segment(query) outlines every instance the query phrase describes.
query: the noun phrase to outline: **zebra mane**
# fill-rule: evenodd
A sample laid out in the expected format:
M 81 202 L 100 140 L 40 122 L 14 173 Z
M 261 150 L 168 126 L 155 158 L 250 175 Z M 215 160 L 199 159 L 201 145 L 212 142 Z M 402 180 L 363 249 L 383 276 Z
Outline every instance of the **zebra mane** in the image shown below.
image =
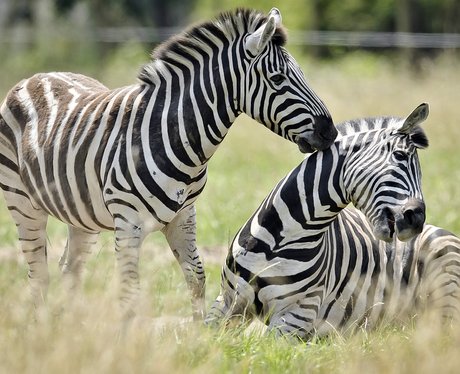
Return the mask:
M 405 121 L 403 118 L 387 116 L 387 117 L 361 118 L 347 121 L 337 124 L 336 127 L 339 133 L 338 138 L 362 132 L 386 129 L 391 129 L 398 130 L 401 126 L 401 121 Z M 418 125 L 413 128 L 410 134 L 410 138 L 411 140 L 417 148 L 423 149 L 428 147 L 429 143 L 428 139 L 423 129 Z
M 152 83 L 151 76 L 157 74 L 161 68 L 161 61 L 176 60 L 178 55 L 190 55 L 189 51 L 200 51 L 206 46 L 215 46 L 211 38 L 217 38 L 230 41 L 236 39 L 242 35 L 254 32 L 264 23 L 268 21 L 268 16 L 258 11 L 244 8 L 238 8 L 233 11 L 224 12 L 219 15 L 213 20 L 191 26 L 178 34 L 170 38 L 156 47 L 152 52 L 151 57 L 151 61 L 143 66 L 138 76 L 141 81 L 148 83 Z M 277 27 L 271 41 L 276 45 L 284 46 L 287 40 L 287 31 L 283 26 Z
M 389 128 L 399 128 L 402 118 L 394 117 L 370 117 L 368 118 L 362 118 L 345 121 L 336 125 L 340 137 L 350 135 L 361 132 L 366 132 L 375 130 L 379 130 Z

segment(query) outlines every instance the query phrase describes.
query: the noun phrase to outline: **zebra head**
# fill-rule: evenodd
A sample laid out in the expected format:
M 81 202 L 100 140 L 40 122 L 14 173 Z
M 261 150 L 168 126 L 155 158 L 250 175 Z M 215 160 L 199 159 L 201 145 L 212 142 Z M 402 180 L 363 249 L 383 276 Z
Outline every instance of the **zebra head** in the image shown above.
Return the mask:
M 267 19 L 254 31 L 246 35 L 243 42 L 248 64 L 245 83 L 245 94 L 243 109 L 245 113 L 261 123 L 277 134 L 297 144 L 301 152 L 305 153 L 328 148 L 333 142 L 337 135 L 330 113 L 324 104 L 308 85 L 301 69 L 294 59 L 283 46 L 286 41 L 286 34 L 281 25 L 281 15 L 278 9 L 274 8 L 269 13 Z
M 370 132 L 368 137 L 359 148 L 360 152 L 352 152 L 351 173 L 347 173 L 346 178 L 351 192 L 350 201 L 366 215 L 373 227 L 375 236 L 379 239 L 386 241 L 391 241 L 395 234 L 399 240 L 406 241 L 422 231 L 425 220 L 425 208 L 421 188 L 421 172 L 417 150 L 428 147 L 428 141 L 423 131 L 418 125 L 428 117 L 428 104 L 421 104 L 405 119 L 394 119 L 388 128 Z M 355 144 L 352 148 L 357 149 Z

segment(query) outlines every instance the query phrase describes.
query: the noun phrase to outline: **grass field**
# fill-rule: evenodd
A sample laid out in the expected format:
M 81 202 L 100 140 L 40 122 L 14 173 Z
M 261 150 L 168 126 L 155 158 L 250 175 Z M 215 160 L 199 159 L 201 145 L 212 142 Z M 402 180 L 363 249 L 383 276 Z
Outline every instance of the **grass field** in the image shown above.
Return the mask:
M 88 263 L 82 294 L 72 299 L 72 311 L 62 310 L 68 302 L 60 284 L 57 260 L 65 240 L 66 228 L 53 220 L 49 226 L 51 284 L 49 298 L 50 314 L 34 322 L 27 300 L 26 269 L 16 247 L 15 228 L 2 201 L 0 205 L 0 238 L 3 247 L 0 256 L 0 373 L 86 373 L 241 372 L 245 373 L 336 372 L 425 373 L 456 372 L 460 366 L 459 346 L 460 331 L 440 331 L 432 320 L 425 320 L 416 325 L 384 326 L 373 332 L 361 331 L 352 336 L 335 336 L 302 344 L 293 344 L 262 333 L 258 325 L 248 331 L 242 328 L 225 331 L 208 330 L 199 324 L 184 322 L 191 314 L 188 294 L 180 271 L 160 234 L 153 235 L 145 242 L 141 263 L 142 302 L 139 308 L 139 317 L 125 337 L 120 340 L 116 312 L 116 281 L 111 236 L 105 233 L 101 238 L 100 244 Z M 460 64 L 452 55 L 423 63 L 417 73 L 402 64 L 366 55 L 349 55 L 334 63 L 302 61 L 308 80 L 328 106 L 336 122 L 351 118 L 384 115 L 405 116 L 421 102 L 429 102 L 431 111 L 429 119 L 424 125 L 430 140 L 430 147 L 420 153 L 424 177 L 423 184 L 429 222 L 460 234 L 460 198 L 458 194 L 460 178 L 460 159 L 458 155 L 460 82 Z M 206 265 L 208 306 L 218 293 L 220 264 L 227 246 L 235 233 L 279 179 L 303 159 L 296 146 L 274 136 L 244 115 L 238 121 L 210 163 L 208 185 L 198 201 L 198 238 Z M 135 63 L 123 64 L 121 58 L 114 61 L 99 78 L 112 87 L 133 82 L 138 69 Z M 1 79 L 0 92 L 3 96 L 8 88 Z

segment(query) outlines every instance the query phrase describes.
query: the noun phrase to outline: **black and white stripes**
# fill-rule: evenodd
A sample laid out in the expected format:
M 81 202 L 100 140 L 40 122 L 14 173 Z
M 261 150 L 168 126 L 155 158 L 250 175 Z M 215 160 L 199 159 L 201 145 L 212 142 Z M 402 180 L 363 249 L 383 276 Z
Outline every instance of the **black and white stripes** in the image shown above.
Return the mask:
M 152 60 L 142 68 L 138 84 L 111 90 L 91 78 L 71 73 L 55 73 L 39 74 L 18 83 L 9 93 L 0 108 L 0 182 L 13 218 L 17 225 L 22 248 L 30 268 L 29 277 L 36 304 L 46 295 L 48 281 L 45 228 L 48 215 L 56 217 L 69 225 L 69 242 L 60 263 L 64 272 L 76 280 L 97 233 L 103 230 L 114 230 L 122 289 L 121 296 L 125 312 L 129 315 L 137 297 L 139 248 L 146 234 L 158 230 L 163 231 L 184 272 L 193 296 L 194 316 L 203 315 L 204 272 L 195 244 L 195 212 L 193 203 L 205 186 L 208 162 L 239 113 L 244 112 L 285 138 L 296 143 L 303 152 L 327 148 L 338 135 L 326 107 L 307 85 L 299 67 L 283 47 L 286 38 L 279 11 L 273 8 L 267 17 L 254 11 L 240 9 L 234 12 L 222 14 L 216 20 L 192 27 L 159 47 L 153 52 Z
M 336 329 L 365 324 L 370 325 L 383 316 L 399 316 L 413 310 L 415 300 L 428 299 L 428 303 L 445 304 L 444 315 L 452 305 L 448 298 L 458 299 L 460 286 L 460 241 L 454 236 L 434 227 L 424 226 L 425 212 L 420 183 L 421 175 L 416 149 L 428 147 L 427 139 L 418 124 L 428 116 L 428 105 L 422 104 L 405 119 L 385 118 L 353 121 L 338 125 L 340 136 L 330 148 L 309 156 L 279 183 L 235 237 L 222 270 L 221 292 L 205 320 L 210 324 L 236 316 L 258 316 L 272 329 L 281 333 L 292 333 L 304 338 L 316 333 L 325 334 Z M 359 209 L 343 209 L 351 202 Z M 436 257 L 439 267 L 433 263 Z

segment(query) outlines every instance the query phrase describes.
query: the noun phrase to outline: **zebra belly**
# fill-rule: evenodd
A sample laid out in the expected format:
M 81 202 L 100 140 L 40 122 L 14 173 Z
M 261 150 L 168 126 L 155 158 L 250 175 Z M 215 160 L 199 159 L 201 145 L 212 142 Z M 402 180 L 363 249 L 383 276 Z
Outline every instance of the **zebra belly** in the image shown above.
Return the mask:
M 39 180 L 37 176 L 33 178 L 27 173 L 22 172 L 21 178 L 26 187 L 27 193 L 34 206 L 39 207 L 52 216 L 65 223 L 85 230 L 98 232 L 103 231 L 112 231 L 115 227 L 114 216 L 121 215 L 128 221 L 140 228 L 146 233 L 157 231 L 173 220 L 177 213 L 194 202 L 198 196 L 189 197 L 193 192 L 193 184 L 187 188 L 180 188 L 178 199 L 181 204 L 177 210 L 172 210 L 165 206 L 158 197 L 133 190 L 117 190 L 111 185 L 100 187 L 97 180 L 86 179 L 83 186 L 79 186 L 73 178 L 60 178 L 60 181 Z
M 32 177 L 30 172 L 22 170 L 21 177 L 31 201 L 50 215 L 67 224 L 89 231 L 96 231 L 113 230 L 113 219 L 105 204 L 101 188 L 96 181 L 87 179 L 83 182 L 76 182 L 74 177 L 61 176 L 60 178 L 53 179 L 45 177 L 47 173 L 36 172 Z

